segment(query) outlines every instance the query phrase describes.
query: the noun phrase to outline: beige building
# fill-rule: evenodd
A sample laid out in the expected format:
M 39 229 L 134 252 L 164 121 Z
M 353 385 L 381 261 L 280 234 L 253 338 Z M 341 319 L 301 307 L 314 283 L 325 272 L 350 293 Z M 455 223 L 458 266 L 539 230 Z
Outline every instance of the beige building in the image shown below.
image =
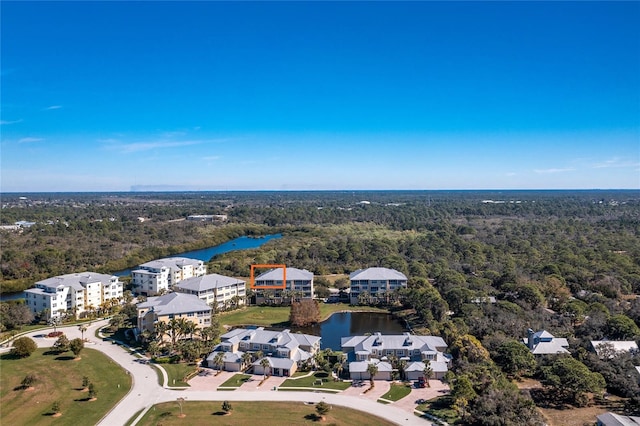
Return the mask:
M 155 332 L 155 325 L 159 322 L 163 322 L 167 323 L 173 319 L 183 318 L 194 323 L 200 329 L 211 325 L 211 307 L 194 295 L 179 293 L 172 293 L 154 297 L 150 297 L 144 302 L 137 304 L 138 318 L 138 330 Z
M 154 296 L 169 291 L 176 284 L 183 280 L 193 277 L 202 276 L 206 274 L 206 265 L 200 260 L 182 257 L 172 257 L 155 260 L 139 265 L 138 269 L 132 270 L 132 284 L 136 293 L 150 296 Z
M 217 274 L 209 274 L 201 276 L 189 278 L 181 281 L 173 287 L 176 292 L 195 295 L 212 307 L 215 306 L 219 309 L 223 309 L 236 304 L 241 305 L 245 304 L 246 290 L 246 282 L 241 280 Z

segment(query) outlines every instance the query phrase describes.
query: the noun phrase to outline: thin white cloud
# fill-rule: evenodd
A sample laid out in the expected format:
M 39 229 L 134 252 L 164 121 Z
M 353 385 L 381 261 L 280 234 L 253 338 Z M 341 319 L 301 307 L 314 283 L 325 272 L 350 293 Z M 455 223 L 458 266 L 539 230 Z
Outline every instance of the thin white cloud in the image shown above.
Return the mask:
M 574 171 L 576 170 L 573 168 L 551 168 L 549 169 L 535 169 L 534 172 L 540 174 L 545 174 L 562 173 Z
M 204 160 L 207 161 L 214 161 L 220 159 L 220 156 L 206 156 L 201 158 Z
M 7 125 L 19 123 L 23 121 L 22 119 L 17 119 L 19 120 L 0 120 L 0 125 Z
M 111 148 L 118 150 L 122 153 L 129 153 L 147 151 L 157 149 L 161 149 L 195 145 L 203 143 L 203 141 L 195 140 L 191 140 L 189 141 L 163 141 L 143 142 L 139 142 L 124 144 L 112 145 Z
M 506 176 L 515 176 L 518 174 L 514 172 L 508 172 L 507 171 Z
M 44 141 L 44 139 L 42 138 L 30 137 L 26 137 L 18 140 L 18 143 L 31 143 Z
M 48 110 L 55 110 L 60 109 L 63 107 L 60 105 L 51 105 L 53 106 L 49 106 L 43 109 L 43 110 L 47 111 Z
M 640 164 L 636 161 L 622 159 L 618 157 L 613 158 L 603 162 L 594 164 L 592 168 L 619 168 L 638 167 Z

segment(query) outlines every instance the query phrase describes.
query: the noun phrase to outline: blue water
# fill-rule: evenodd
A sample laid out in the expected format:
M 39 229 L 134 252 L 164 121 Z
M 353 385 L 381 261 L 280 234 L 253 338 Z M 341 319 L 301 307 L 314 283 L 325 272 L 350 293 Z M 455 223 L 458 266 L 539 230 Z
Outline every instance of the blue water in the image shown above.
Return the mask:
M 251 237 L 245 236 L 237 238 L 216 246 L 177 254 L 172 255 L 171 257 L 185 257 L 200 260 L 207 262 L 211 260 L 214 256 L 237 250 L 242 250 L 258 248 L 273 239 L 281 238 L 282 234 L 273 234 L 262 237 Z M 20 293 L 0 294 L 0 301 L 6 301 L 11 300 L 24 299 L 24 292 L 18 292 Z M 127 276 L 131 274 L 131 269 L 126 269 L 115 272 L 112 274 L 118 276 Z

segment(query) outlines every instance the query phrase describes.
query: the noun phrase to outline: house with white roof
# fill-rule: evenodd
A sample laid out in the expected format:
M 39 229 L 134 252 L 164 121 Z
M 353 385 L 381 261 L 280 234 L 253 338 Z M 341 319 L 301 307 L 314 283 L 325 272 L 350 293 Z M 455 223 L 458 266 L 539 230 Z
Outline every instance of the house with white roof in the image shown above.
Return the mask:
M 231 305 L 241 305 L 245 303 L 246 291 L 246 282 L 238 279 L 217 274 L 208 274 L 201 276 L 188 278 L 181 281 L 173 286 L 174 291 L 189 294 L 193 294 L 211 306 L 219 309 L 223 309 Z
M 380 267 L 371 267 L 373 268 L 361 269 L 350 274 L 350 300 L 351 304 L 358 304 L 360 295 L 366 292 L 371 297 L 371 301 L 374 302 L 387 297 L 391 292 L 407 286 L 407 277 L 400 272 L 392 269 Z
M 218 353 L 224 353 L 224 362 L 223 369 L 227 371 L 239 371 L 244 367 L 242 358 L 245 353 L 252 354 L 252 364 L 254 374 L 269 374 L 277 376 L 291 376 L 302 362 L 312 359 L 314 354 L 320 349 L 320 337 L 316 336 L 298 333 L 293 333 L 289 330 L 277 331 L 266 330 L 262 327 L 256 328 L 240 328 L 229 331 L 221 336 L 221 343 L 214 347 L 214 351 L 207 357 L 207 363 L 209 367 L 217 368 L 214 361 Z M 262 358 L 266 358 L 270 366 L 265 373 L 261 365 Z M 263 357 L 256 357 L 256 353 L 261 353 Z
M 557 354 L 568 353 L 569 344 L 566 338 L 557 338 L 545 330 L 535 332 L 531 329 L 528 329 L 528 337 L 523 339 L 523 343 L 528 347 L 532 354 L 537 355 Z
M 165 295 L 154 297 L 150 297 L 144 302 L 137 304 L 138 319 L 137 323 L 138 331 L 141 332 L 145 331 L 154 332 L 156 324 L 161 321 L 167 323 L 174 319 L 183 318 L 195 324 L 198 329 L 204 328 L 211 325 L 211 314 L 212 308 L 205 302 L 194 295 L 174 292 Z
M 611 412 L 607 412 L 597 416 L 597 426 L 640 426 L 640 417 L 619 415 Z
M 280 298 L 284 296 L 284 291 L 297 293 L 296 298 L 314 298 L 314 285 L 313 281 L 314 277 L 313 273 L 304 269 L 289 267 L 286 270 L 286 284 L 284 289 L 260 289 L 261 286 L 271 287 L 276 286 L 281 286 L 283 283 L 284 273 L 283 268 L 278 268 L 272 269 L 256 277 L 254 281 L 254 289 L 257 294 L 257 302 L 261 303 L 265 301 L 266 291 L 273 291 L 274 298 Z
M 104 302 L 112 300 L 120 300 L 123 296 L 123 283 L 115 276 L 93 272 L 83 272 L 62 275 L 46 279 L 35 283 L 35 287 L 25 290 L 26 304 L 35 314 L 45 311 L 47 319 L 60 319 L 64 313 L 73 313 L 77 318 L 85 311 L 99 308 Z
M 193 277 L 201 276 L 206 274 L 206 265 L 200 260 L 182 257 L 171 257 L 155 260 L 141 264 L 138 268 L 132 271 L 132 283 L 136 293 L 148 296 L 154 296 L 170 290 L 172 286 L 185 279 Z
M 617 341 L 603 340 L 601 341 L 591 341 L 591 345 L 593 349 L 600 358 L 606 356 L 612 359 L 615 353 L 619 353 L 626 352 L 633 355 L 639 352 L 638 344 L 634 341 Z
M 378 361 L 387 361 L 393 356 L 407 363 L 405 371 L 411 381 L 422 375 L 426 365 L 429 364 L 433 373 L 432 378 L 441 379 L 448 370 L 450 363 L 450 358 L 444 352 L 448 346 L 440 336 L 419 336 L 406 333 L 399 335 L 383 335 L 379 332 L 368 336 L 358 336 L 342 337 L 341 342 L 342 350 L 348 355 L 349 369 L 352 379 L 369 378 L 364 376 L 362 369 L 372 362 L 378 364 Z

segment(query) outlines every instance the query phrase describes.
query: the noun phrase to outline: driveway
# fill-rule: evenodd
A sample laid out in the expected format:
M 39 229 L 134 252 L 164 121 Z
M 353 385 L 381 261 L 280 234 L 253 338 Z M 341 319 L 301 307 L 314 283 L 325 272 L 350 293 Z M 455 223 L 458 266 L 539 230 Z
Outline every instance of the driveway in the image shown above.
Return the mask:
M 412 388 L 411 393 L 405 397 L 393 403 L 392 405 L 399 408 L 412 412 L 417 406 L 416 400 L 420 399 L 429 400 L 449 393 L 449 386 L 438 380 L 430 380 L 429 382 L 431 386 L 430 388 Z

